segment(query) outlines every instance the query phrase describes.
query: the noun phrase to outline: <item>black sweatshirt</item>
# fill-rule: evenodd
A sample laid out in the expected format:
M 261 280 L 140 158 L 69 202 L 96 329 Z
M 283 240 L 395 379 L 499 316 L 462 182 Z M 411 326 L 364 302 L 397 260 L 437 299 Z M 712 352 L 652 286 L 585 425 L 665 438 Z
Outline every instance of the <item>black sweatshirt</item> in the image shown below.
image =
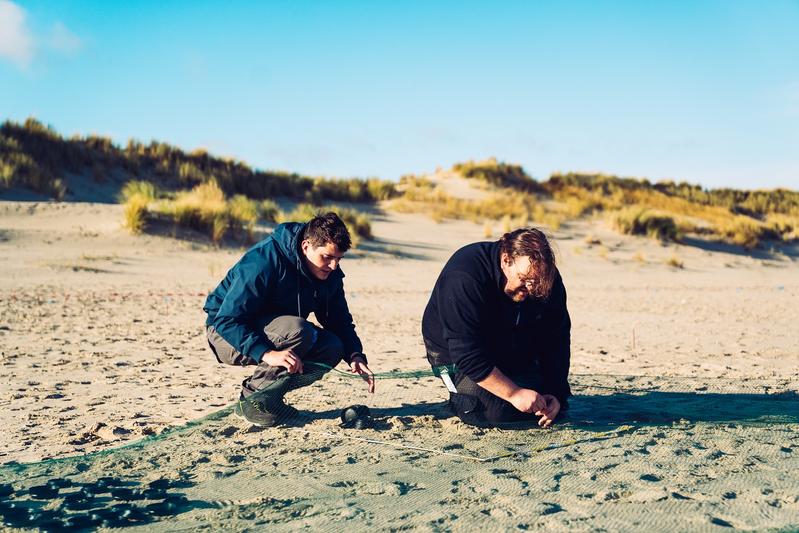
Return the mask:
M 470 244 L 458 250 L 446 264 L 437 280 L 423 316 L 422 331 L 424 339 L 440 352 L 444 362 L 451 363 L 475 382 L 481 381 L 496 367 L 508 376 L 529 374 L 537 366 L 544 384 L 538 392 L 555 395 L 563 405 L 571 394 L 568 379 L 570 360 L 570 320 L 566 304 L 566 291 L 558 271 L 550 296 L 545 300 L 528 296 L 523 302 L 516 303 L 504 293 L 506 279 L 500 268 L 500 246 L 498 241 Z

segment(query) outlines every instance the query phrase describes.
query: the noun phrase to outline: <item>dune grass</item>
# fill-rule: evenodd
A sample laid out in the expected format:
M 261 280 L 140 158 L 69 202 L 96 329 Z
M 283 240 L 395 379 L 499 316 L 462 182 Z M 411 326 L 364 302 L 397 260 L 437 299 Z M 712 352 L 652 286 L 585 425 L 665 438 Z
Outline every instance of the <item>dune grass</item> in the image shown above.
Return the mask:
M 433 220 L 464 219 L 482 223 L 511 219 L 520 226 L 530 222 L 558 229 L 563 222 L 607 212 L 612 226 L 621 233 L 646 236 L 663 241 L 679 241 L 684 235 L 691 234 L 714 238 L 750 249 L 760 246 L 767 241 L 793 241 L 799 239 L 799 193 L 782 189 L 770 191 L 741 191 L 729 189 L 705 190 L 698 186 L 668 181 L 652 183 L 645 179 L 625 178 L 602 174 L 554 173 L 546 182 L 537 182 L 527 175 L 520 166 L 489 160 L 454 164 L 452 170 L 467 178 L 480 180 L 494 187 L 494 193 L 484 200 L 472 201 L 451 197 L 424 176 L 404 176 L 397 188 L 401 196 L 389 205 L 398 211 L 427 213 Z
M 684 269 L 684 261 L 675 253 L 673 253 L 666 259 L 665 264 L 674 268 L 680 269 Z
M 583 173 L 554 173 L 545 181 L 535 181 L 521 166 L 492 159 L 456 163 L 451 170 L 487 189 L 489 197 L 474 202 L 449 196 L 425 176 L 404 176 L 398 184 L 374 178 L 335 179 L 305 176 L 290 172 L 254 170 L 239 160 L 214 156 L 201 149 L 188 152 L 166 143 L 130 141 L 124 146 L 117 146 L 109 138 L 93 135 L 64 138 L 51 128 L 32 118 L 22 123 L 7 121 L 0 126 L 0 190 L 22 186 L 60 201 L 67 195 L 69 175 L 89 176 L 99 182 L 112 177 L 129 182 L 120 193 L 120 201 L 125 204 L 125 225 L 133 231 L 143 231 L 151 217 L 169 216 L 179 224 L 206 232 L 217 242 L 229 234 L 250 232 L 256 220 L 275 221 L 281 217 L 275 198 L 285 198 L 318 207 L 329 202 L 371 203 L 388 200 L 387 206 L 398 211 L 427 213 L 433 220 L 464 219 L 482 223 L 509 220 L 514 227 L 534 223 L 557 230 L 565 221 L 607 213 L 617 231 L 671 241 L 692 233 L 752 249 L 770 241 L 790 242 L 799 239 L 799 192 L 783 189 L 754 191 L 727 189 L 706 189 L 693 184 Z M 348 222 L 359 237 L 372 231 L 354 214 Z
M 633 235 L 644 235 L 664 242 L 669 241 L 675 241 L 679 240 L 679 234 L 676 223 L 672 217 L 649 210 L 645 208 L 635 207 L 630 207 L 614 213 L 613 222 L 614 227 L 623 233 Z
M 390 201 L 387 205 L 390 209 L 401 212 L 412 212 L 428 214 L 434 221 L 440 222 L 449 219 L 463 219 L 484 224 L 493 221 L 501 222 L 503 229 L 509 225 L 516 227 L 526 225 L 531 222 L 546 224 L 554 229 L 558 229 L 567 216 L 562 210 L 550 210 L 534 194 L 515 191 L 511 195 L 506 191 L 496 191 L 483 200 L 470 200 L 454 197 L 448 194 L 427 178 L 410 175 L 401 178 L 398 188 L 400 196 Z
M 158 191 L 154 184 L 146 181 L 138 180 L 131 180 L 124 185 L 119 194 L 119 199 L 123 204 L 123 227 L 127 228 L 133 234 L 143 233 L 150 218 L 149 205 L 155 201 Z
M 221 188 L 214 180 L 197 185 L 189 191 L 178 192 L 174 199 L 164 200 L 156 204 L 156 211 L 174 222 L 177 227 L 188 228 L 207 234 L 213 242 L 219 244 L 228 234 L 251 241 L 252 229 L 258 217 L 258 206 L 256 202 L 242 195 L 235 195 L 228 200 Z
M 275 198 L 280 196 L 317 203 L 324 201 L 375 202 L 396 196 L 395 184 L 389 181 L 357 178 L 339 179 L 303 176 L 296 173 L 254 170 L 244 163 L 233 159 L 213 156 L 201 149 L 188 152 L 163 142 L 153 141 L 147 144 L 132 139 L 125 147 L 118 146 L 107 138 L 93 135 L 64 138 L 53 129 L 30 117 L 22 124 L 7 120 L 0 127 L 0 188 L 26 187 L 59 200 L 67 193 L 66 176 L 71 174 L 92 176 L 96 181 L 102 181 L 112 174 L 123 176 L 127 180 L 146 179 L 164 190 L 174 192 L 195 187 L 209 181 L 215 181 L 225 194 L 232 197 L 239 194 L 258 200 Z
M 277 223 L 294 221 L 299 222 L 306 222 L 318 214 L 322 214 L 331 211 L 336 213 L 346 225 L 350 234 L 353 247 L 357 248 L 360 243 L 364 240 L 369 240 L 373 238 L 371 226 L 371 222 L 367 214 L 358 211 L 350 208 L 333 205 L 327 205 L 323 208 L 309 203 L 301 203 L 295 207 L 292 211 L 286 212 L 279 211 L 275 220 Z
M 142 233 L 146 226 L 148 218 L 148 209 L 149 201 L 144 195 L 132 195 L 123 203 L 123 226 L 128 229 L 131 233 L 136 234 Z
M 490 158 L 482 161 L 469 161 L 453 165 L 452 171 L 461 174 L 464 178 L 480 180 L 496 187 L 509 188 L 531 193 L 544 192 L 544 188 L 524 171 L 522 166 L 500 162 L 495 158 Z
M 176 193 L 163 193 L 150 182 L 135 180 L 125 184 L 119 196 L 124 203 L 123 211 L 124 215 L 123 226 L 133 233 L 141 233 L 151 221 L 158 219 L 171 222 L 177 228 L 189 229 L 207 235 L 216 245 L 229 237 L 252 243 L 254 226 L 258 221 L 279 223 L 290 221 L 306 222 L 319 212 L 335 211 L 347 226 L 351 235 L 353 246 L 357 246 L 363 239 L 372 239 L 371 222 L 368 215 L 351 208 L 329 205 L 323 208 L 309 203 L 300 203 L 290 211 L 281 211 L 273 200 L 255 201 L 243 195 L 236 195 L 228 199 L 220 186 L 214 181 L 202 183 L 189 190 Z
M 155 200 L 160 193 L 157 187 L 152 182 L 141 180 L 132 180 L 125 183 L 125 184 L 120 191 L 119 200 L 124 203 L 133 196 L 140 196 L 150 201 Z
M 191 229 L 205 234 L 217 245 L 227 236 L 231 234 L 247 240 L 252 240 L 252 229 L 258 218 L 258 204 L 242 195 L 236 195 L 231 200 L 226 199 L 224 193 L 214 180 L 196 186 L 190 190 L 164 197 L 151 182 L 135 180 L 124 184 L 119 197 L 123 202 L 123 226 L 133 233 L 140 233 L 145 230 L 148 223 L 156 219 L 170 221 L 178 228 Z

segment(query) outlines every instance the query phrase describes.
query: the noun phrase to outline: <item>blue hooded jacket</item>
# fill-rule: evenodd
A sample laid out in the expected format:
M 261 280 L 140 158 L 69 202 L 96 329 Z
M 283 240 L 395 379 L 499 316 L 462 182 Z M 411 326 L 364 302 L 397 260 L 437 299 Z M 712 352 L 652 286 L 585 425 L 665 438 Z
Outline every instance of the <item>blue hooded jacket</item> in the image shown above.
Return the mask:
M 271 236 L 250 248 L 206 299 L 204 310 L 208 315 L 206 325 L 213 326 L 220 335 L 238 351 L 259 362 L 267 351 L 276 350 L 264 333 L 262 328 L 276 316 L 289 315 L 307 318 L 312 311 L 320 325 L 337 336 L 344 345 L 344 357 L 349 362 L 350 354 L 362 352 L 362 344 L 356 333 L 345 297 L 343 286 L 344 273 L 337 267 L 326 280 L 318 280 L 307 270 L 300 251 L 300 244 L 305 224 L 292 222 L 278 225 Z

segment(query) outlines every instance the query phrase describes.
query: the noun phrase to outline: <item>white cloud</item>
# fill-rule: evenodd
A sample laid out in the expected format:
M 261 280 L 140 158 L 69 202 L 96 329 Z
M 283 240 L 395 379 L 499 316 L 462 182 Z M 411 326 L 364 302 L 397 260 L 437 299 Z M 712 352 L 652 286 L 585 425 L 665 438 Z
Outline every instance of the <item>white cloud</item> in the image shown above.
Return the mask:
M 81 49 L 82 45 L 81 39 L 73 33 L 61 22 L 56 22 L 51 31 L 49 39 L 49 47 L 56 51 L 68 55 L 73 55 Z
M 67 56 L 73 56 L 81 49 L 83 44 L 81 39 L 73 33 L 60 21 L 54 23 L 50 31 L 45 35 L 35 35 L 27 25 L 27 14 L 24 9 L 9 0 L 0 0 L 0 60 L 4 59 L 27 71 L 40 51 L 51 52 Z
M 8 0 L 0 0 L 0 58 L 9 60 L 22 68 L 28 68 L 33 58 L 35 49 L 34 40 L 26 23 L 26 14 L 23 9 Z

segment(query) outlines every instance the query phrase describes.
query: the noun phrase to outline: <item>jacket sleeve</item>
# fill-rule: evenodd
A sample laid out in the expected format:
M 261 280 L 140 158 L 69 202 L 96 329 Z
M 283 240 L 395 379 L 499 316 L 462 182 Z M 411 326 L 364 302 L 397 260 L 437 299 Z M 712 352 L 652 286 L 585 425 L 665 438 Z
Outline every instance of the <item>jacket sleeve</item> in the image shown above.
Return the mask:
M 239 352 L 259 362 L 262 358 L 264 353 L 275 349 L 275 347 L 262 332 L 254 328 L 252 324 L 263 306 L 264 299 L 269 291 L 269 277 L 268 270 L 264 269 L 258 270 L 242 268 L 236 272 L 218 311 L 213 321 L 213 326 L 219 334 Z
M 351 313 L 349 311 L 342 282 L 340 282 L 335 285 L 326 301 L 321 304 L 327 307 L 319 313 L 315 313 L 321 325 L 334 334 L 340 339 L 344 347 L 344 359 L 349 363 L 350 356 L 354 353 L 363 353 L 363 348 L 362 343 L 355 331 L 355 327 Z
M 561 278 L 558 276 L 552 290 L 550 315 L 548 319 L 548 328 L 549 336 L 546 349 L 540 361 L 543 381 L 543 392 L 557 397 L 563 410 L 568 407 L 568 397 L 572 396 L 568 379 L 570 364 L 570 336 L 571 322 L 567 307 L 566 291 Z
M 485 296 L 476 280 L 467 274 L 455 272 L 447 274 L 441 281 L 437 290 L 438 297 L 437 306 L 443 331 L 443 337 L 447 344 L 450 357 L 457 368 L 475 382 L 482 381 L 493 369 L 495 365 L 486 353 L 485 348 L 481 340 L 480 327 L 481 320 L 480 310 L 485 308 Z

